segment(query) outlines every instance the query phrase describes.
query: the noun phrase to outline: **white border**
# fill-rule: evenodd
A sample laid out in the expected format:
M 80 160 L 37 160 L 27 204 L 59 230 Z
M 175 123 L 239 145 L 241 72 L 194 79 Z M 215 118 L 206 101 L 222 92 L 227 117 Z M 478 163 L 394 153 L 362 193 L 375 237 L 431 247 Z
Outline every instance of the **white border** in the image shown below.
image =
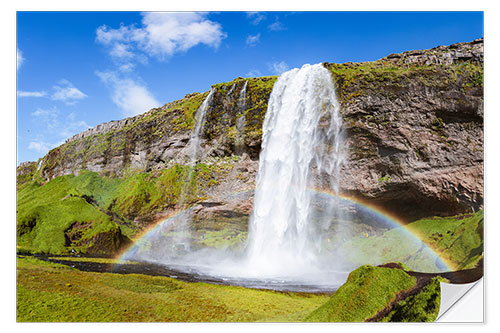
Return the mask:
M 492 169 L 496 161 L 495 146 L 498 140 L 496 127 L 500 124 L 498 117 L 499 109 L 496 96 L 499 85 L 493 84 L 498 75 L 497 54 L 498 48 L 499 14 L 494 1 L 447 1 L 421 0 L 417 2 L 392 1 L 330 1 L 318 0 L 298 1 L 294 0 L 281 2 L 277 1 L 259 0 L 240 2 L 232 0 L 190 1 L 173 2 L 147 0 L 135 1 L 124 0 L 118 1 L 88 0 L 84 2 L 73 2 L 65 0 L 19 0 L 15 1 L 3 1 L 0 13 L 2 42 L 8 46 L 3 48 L 1 65 L 3 106 L 1 131 L 3 146 L 2 172 L 3 180 L 2 201 L 4 229 L 2 247 L 5 260 L 2 272 L 2 304 L 1 313 L 2 323 L 15 325 L 15 331 L 29 331 L 38 330 L 86 332 L 90 329 L 97 330 L 111 329 L 129 332 L 135 332 L 143 326 L 147 325 L 148 331 L 165 331 L 165 329 L 180 331 L 191 330 L 218 331 L 241 329 L 282 329 L 302 331 L 310 326 L 303 324 L 258 325 L 220 324 L 208 325 L 198 324 L 122 324 L 15 324 L 15 224 L 15 213 L 16 115 L 16 89 L 14 84 L 16 77 L 14 47 L 15 43 L 16 10 L 30 10 L 113 11 L 117 10 L 124 11 L 159 11 L 163 10 L 176 11 L 234 11 L 238 10 L 321 11 L 349 11 L 353 10 L 372 11 L 429 11 L 452 10 L 485 11 L 485 48 L 486 52 L 485 69 L 485 139 L 485 238 L 486 251 L 485 266 L 486 276 L 492 275 L 499 270 L 497 260 L 488 260 L 493 254 L 498 243 L 496 239 L 499 235 L 495 191 L 499 187 L 498 170 Z M 498 282 L 490 282 L 486 277 L 484 283 L 489 295 L 485 311 L 487 325 L 471 327 L 467 325 L 453 326 L 454 331 L 468 331 L 488 326 L 499 319 L 494 301 L 498 293 Z M 363 329 L 387 331 L 393 329 L 402 330 L 400 324 L 384 325 L 359 324 Z M 358 324 L 327 324 L 311 326 L 316 330 L 330 332 L 334 329 L 351 327 Z M 404 325 L 404 330 L 422 330 L 422 324 Z M 424 329 L 448 329 L 439 325 L 426 325 Z

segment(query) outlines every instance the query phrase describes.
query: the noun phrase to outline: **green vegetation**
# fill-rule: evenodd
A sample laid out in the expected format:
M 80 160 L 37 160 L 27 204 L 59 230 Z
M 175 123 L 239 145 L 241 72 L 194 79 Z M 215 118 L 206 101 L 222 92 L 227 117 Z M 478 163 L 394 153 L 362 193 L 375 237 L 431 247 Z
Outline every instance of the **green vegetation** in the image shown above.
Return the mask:
M 249 322 L 256 321 L 263 322 L 300 321 L 309 313 L 329 299 L 329 295 L 322 295 L 276 292 L 238 287 L 213 285 L 202 283 L 188 283 L 165 277 L 157 277 L 132 274 L 119 274 L 83 272 L 30 258 L 18 257 L 17 286 L 17 320 L 21 322 L 90 322 L 171 322 Z
M 437 250 L 443 258 L 453 263 L 457 269 L 462 269 L 473 268 L 483 256 L 484 247 L 483 232 L 484 211 L 482 210 L 474 214 L 465 214 L 452 217 L 439 217 L 422 219 L 409 224 L 406 228 L 416 234 L 428 244 Z
M 23 185 L 17 192 L 17 230 L 18 248 L 29 251 L 60 254 L 73 250 L 77 252 L 96 252 L 110 254 L 118 249 L 122 235 L 132 238 L 140 229 L 132 221 L 137 217 L 152 216 L 178 204 L 183 190 L 185 205 L 203 198 L 206 189 L 217 183 L 216 179 L 227 172 L 229 162 L 223 161 L 208 165 L 200 163 L 194 167 L 176 165 L 170 168 L 155 172 L 135 174 L 125 179 L 105 177 L 89 171 L 81 171 L 79 176 L 69 175 L 58 177 L 42 185 L 37 182 Z M 96 243 L 100 238 L 102 243 L 104 234 L 110 244 L 100 244 Z
M 175 104 L 175 108 L 171 108 L 169 111 L 173 110 L 177 111 L 181 111 L 181 116 L 177 117 L 172 120 L 172 124 L 174 124 L 174 130 L 182 130 L 193 129 L 195 125 L 195 118 L 194 120 L 196 110 L 199 108 L 208 94 L 208 92 L 201 94 L 192 94 Z
M 431 281 L 421 292 L 397 303 L 389 313 L 379 321 L 383 322 L 431 322 L 435 321 L 439 313 L 441 292 L 440 283 L 444 280 L 440 277 L 434 277 Z
M 205 231 L 203 234 L 203 239 L 199 242 L 204 246 L 216 248 L 237 248 L 243 244 L 247 237 L 247 232 L 239 232 L 236 230 L 229 229 L 225 229 L 220 231 Z
M 339 89 L 340 99 L 344 102 L 348 103 L 355 97 L 370 94 L 379 95 L 383 94 L 391 98 L 401 97 L 400 94 L 404 87 L 416 83 L 429 87 L 441 88 L 445 87 L 449 89 L 450 85 L 454 86 L 463 91 L 472 88 L 481 88 L 483 85 L 483 67 L 477 64 L 469 63 L 454 64 L 447 66 L 434 65 L 398 64 L 382 59 L 373 62 L 347 63 L 342 64 L 328 63 L 324 63 L 325 67 L 329 69 Z M 384 85 L 384 89 L 380 89 L 381 82 Z
M 425 244 L 435 250 L 438 255 L 457 269 L 473 268 L 483 256 L 483 210 L 475 214 L 461 215 L 451 217 L 422 219 L 401 227 L 392 229 L 380 235 L 375 235 L 368 237 L 356 237 L 346 242 L 343 247 L 344 255 L 354 263 L 364 263 L 379 264 L 390 262 L 400 261 L 415 271 L 438 272 L 446 268 L 438 267 L 434 256 L 429 249 L 425 250 Z M 416 234 L 418 238 L 411 235 Z
M 384 183 L 392 181 L 392 177 L 388 176 L 390 175 L 384 175 L 386 176 L 382 176 L 378 178 L 378 182 L 380 183 Z
M 126 264 L 130 265 L 133 264 L 137 264 L 137 262 L 112 258 L 87 257 L 67 256 L 68 257 L 62 256 L 58 256 L 56 257 L 49 257 L 49 259 L 61 260 L 65 260 L 79 262 L 91 262 L 95 263 L 112 264 Z M 26 259 L 30 259 L 29 257 L 25 257 Z M 45 262 L 47 261 L 43 261 L 41 262 Z
M 78 241 L 75 245 L 88 248 L 93 246 L 93 237 L 100 233 L 110 233 L 115 234 L 119 233 L 119 227 L 113 222 L 109 216 L 102 212 L 86 200 L 84 196 L 75 195 L 79 192 L 73 181 L 74 176 L 64 176 L 56 179 L 42 186 L 36 183 L 26 186 L 17 192 L 17 227 L 18 247 L 27 248 L 42 252 L 59 253 L 65 252 L 66 241 L 65 233 L 75 222 L 92 221 L 93 228 L 82 229 Z
M 237 130 L 235 124 L 236 118 L 244 116 L 245 124 L 242 135 L 243 142 L 239 142 L 248 145 L 256 142 L 260 142 L 262 135 L 262 126 L 267 108 L 267 103 L 277 76 L 265 76 L 267 77 L 247 78 L 243 78 L 239 77 L 232 81 L 220 83 L 211 86 L 217 90 L 214 98 L 219 104 L 221 99 L 227 100 L 227 94 L 234 85 L 238 89 L 242 89 L 245 81 L 247 82 L 246 103 L 246 110 L 240 110 L 236 107 L 227 107 L 223 105 L 214 107 L 207 119 L 208 127 L 206 135 L 210 138 L 217 138 L 221 136 L 228 138 L 230 142 L 235 143 Z M 238 102 L 238 98 L 232 96 L 232 103 Z M 235 113 L 236 110 L 243 114 Z
M 351 272 L 345 284 L 341 286 L 327 302 L 306 317 L 306 321 L 317 322 L 359 322 L 364 321 L 372 317 L 395 299 L 397 293 L 407 290 L 415 286 L 416 282 L 415 278 L 410 276 L 401 270 L 397 269 L 364 265 Z
M 24 184 L 32 182 L 34 178 L 37 171 L 38 163 L 36 162 L 25 162 L 18 166 L 16 170 L 17 175 L 16 176 L 16 187 L 17 189 L 21 188 Z

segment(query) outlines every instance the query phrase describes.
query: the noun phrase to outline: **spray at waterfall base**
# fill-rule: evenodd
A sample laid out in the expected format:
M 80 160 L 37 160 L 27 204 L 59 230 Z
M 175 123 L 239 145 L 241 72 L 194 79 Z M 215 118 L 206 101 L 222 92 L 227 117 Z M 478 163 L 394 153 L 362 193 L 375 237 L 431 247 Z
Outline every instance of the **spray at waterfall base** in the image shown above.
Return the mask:
M 121 259 L 155 262 L 180 271 L 232 281 L 236 284 L 276 289 L 287 287 L 291 289 L 307 286 L 314 286 L 321 289 L 335 289 L 346 280 L 348 273 L 361 263 L 356 262 L 356 249 L 348 246 L 364 226 L 361 237 L 395 228 L 400 224 L 374 210 L 342 198 L 338 195 L 341 171 L 344 166 L 348 149 L 344 142 L 340 109 L 331 75 L 321 64 L 304 66 L 282 74 L 273 87 L 263 125 L 263 134 L 252 214 L 248 218 L 248 238 L 241 237 L 236 246 L 224 248 L 213 248 L 196 245 L 203 244 L 202 235 L 192 228 L 193 209 L 188 209 L 162 222 L 135 243 L 133 247 L 123 255 Z M 408 251 L 419 250 L 419 262 L 425 262 L 426 268 L 431 271 L 451 270 L 449 266 L 440 259 L 436 253 L 403 227 L 397 234 L 403 247 L 408 247 Z M 212 89 L 197 113 L 195 131 L 190 144 L 193 150 L 193 160 L 198 157 L 204 123 L 204 116 L 214 91 Z M 382 258 L 375 253 L 372 259 L 363 263 L 380 264 L 382 259 L 387 260 L 387 254 Z M 310 188 L 322 188 L 331 195 L 326 195 Z

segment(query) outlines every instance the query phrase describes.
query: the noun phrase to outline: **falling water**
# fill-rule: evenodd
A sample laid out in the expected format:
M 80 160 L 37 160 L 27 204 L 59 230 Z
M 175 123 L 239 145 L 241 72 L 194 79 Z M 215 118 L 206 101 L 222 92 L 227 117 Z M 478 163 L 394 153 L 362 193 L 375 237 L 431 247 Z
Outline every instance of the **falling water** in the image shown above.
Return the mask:
M 237 132 L 235 140 L 235 151 L 238 155 L 242 153 L 244 142 L 243 132 L 245 124 L 246 119 L 245 115 L 246 105 L 246 94 L 248 82 L 249 81 L 245 81 L 244 85 L 240 92 L 237 104 L 238 109 L 236 113 L 240 115 L 236 122 L 236 128 Z
M 201 105 L 197 110 L 195 116 L 195 127 L 191 136 L 190 143 L 190 159 L 189 164 L 194 165 L 199 157 L 201 150 L 201 138 L 203 129 L 205 122 L 205 117 L 213 96 L 215 90 L 216 89 L 212 88 L 207 96 L 204 100 Z
M 189 195 L 191 181 L 193 176 L 194 169 L 198 160 L 201 156 L 201 139 L 205 122 L 206 113 L 210 105 L 215 90 L 213 87 L 209 92 L 209 93 L 195 113 L 195 127 L 190 139 L 189 146 L 189 160 L 188 164 L 189 168 L 188 174 L 182 185 L 178 206 L 181 207 L 185 204 L 187 195 Z M 173 238 L 171 241 L 171 246 L 167 247 L 171 251 L 167 251 L 166 255 L 177 255 L 182 252 L 189 251 L 191 247 L 191 233 L 190 226 L 192 219 L 192 215 L 190 210 L 184 212 L 179 216 L 171 221 L 172 227 L 168 226 L 168 227 L 173 233 Z
M 44 158 L 40 159 L 39 159 L 37 164 L 37 168 L 35 172 L 32 177 L 32 181 L 34 181 L 35 177 L 38 173 L 40 170 L 43 163 Z
M 300 69 L 294 69 L 281 75 L 275 83 L 270 98 L 263 126 L 263 137 L 254 203 L 254 209 L 249 228 L 248 264 L 251 270 L 263 275 L 288 277 L 308 271 L 311 275 L 320 264 L 318 254 L 318 235 L 316 227 L 310 222 L 313 208 L 313 196 L 307 188 L 317 186 L 321 179 L 324 187 L 325 177 L 334 192 L 339 192 L 339 171 L 344 159 L 341 126 L 342 122 L 339 113 L 339 104 L 336 97 L 335 88 L 330 73 L 320 64 L 316 65 L 305 65 Z
M 236 84 L 235 82 L 231 87 L 227 94 L 226 93 L 226 97 L 230 97 L 232 94 L 235 88 Z

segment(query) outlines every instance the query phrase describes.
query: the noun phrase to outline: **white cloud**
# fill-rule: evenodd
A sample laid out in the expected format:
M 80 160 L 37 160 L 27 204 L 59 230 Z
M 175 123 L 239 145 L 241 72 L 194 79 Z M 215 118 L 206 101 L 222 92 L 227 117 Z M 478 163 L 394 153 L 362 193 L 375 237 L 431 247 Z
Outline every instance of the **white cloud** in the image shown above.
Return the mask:
M 48 94 L 44 91 L 35 91 L 31 92 L 25 91 L 18 91 L 18 97 L 44 97 Z
M 32 112 L 31 115 L 37 118 L 36 122 L 39 123 L 44 123 L 45 127 L 50 131 L 54 130 L 55 129 L 59 126 L 59 119 L 58 121 L 59 112 L 56 107 L 55 107 L 47 109 L 37 108 L 36 111 Z
M 56 108 L 55 107 L 51 109 L 45 109 L 37 108 L 35 112 L 31 113 L 32 115 L 37 116 L 57 116 L 58 113 Z
M 276 17 L 275 22 L 271 23 L 273 24 L 268 25 L 268 29 L 272 31 L 279 31 L 284 30 L 286 29 L 284 25 L 279 21 L 278 17 Z
M 252 70 L 247 73 L 246 72 L 246 77 L 256 77 L 263 76 L 263 74 L 258 70 Z
M 61 137 L 68 138 L 78 133 L 88 129 L 91 128 L 85 121 L 81 120 L 80 121 L 74 120 L 75 115 L 73 113 L 67 116 L 69 121 L 68 121 L 62 129 L 61 127 L 60 133 L 59 133 Z
M 136 58 L 140 61 L 141 55 L 153 56 L 161 60 L 171 56 L 176 53 L 180 52 L 184 52 L 199 44 L 204 44 L 214 48 L 218 48 L 221 42 L 226 36 L 220 24 L 206 19 L 206 13 L 190 13 L 186 12 L 176 13 L 147 12 L 142 14 L 142 27 L 136 27 L 135 25 L 127 26 L 121 26 L 117 30 L 104 25 L 99 27 L 96 32 L 96 41 L 110 48 L 110 55 L 117 59 L 127 59 Z
M 251 20 L 251 22 L 253 25 L 257 25 L 262 21 L 266 19 L 266 15 L 259 12 L 247 12 L 247 18 Z
M 280 62 L 274 62 L 270 64 L 268 64 L 269 70 L 273 73 L 278 75 L 289 70 L 289 67 L 287 63 L 283 61 Z
M 31 141 L 29 144 L 28 149 L 35 150 L 39 153 L 44 154 L 48 152 L 51 149 L 55 147 L 55 145 L 44 141 Z
M 77 115 L 74 111 L 66 115 L 62 114 L 58 108 L 53 107 L 51 108 L 38 108 L 30 114 L 33 116 L 33 122 L 41 129 L 40 133 L 44 134 L 31 144 L 30 142 L 30 149 L 34 149 L 40 152 L 42 150 L 47 151 L 52 148 L 59 146 L 65 139 L 82 131 L 91 128 L 85 121 L 76 119 Z M 43 140 L 46 136 L 50 136 L 52 139 L 55 136 L 63 139 L 62 141 L 54 144 L 49 144 Z
M 122 43 L 114 43 L 110 51 L 110 55 L 114 57 L 130 59 L 134 56 L 134 52 L 129 51 L 130 47 L 129 45 Z
M 144 85 L 129 78 L 123 78 L 118 76 L 116 72 L 107 71 L 109 72 L 96 72 L 96 74 L 112 91 L 112 100 L 123 112 L 125 116 L 131 116 L 146 112 L 150 109 L 159 106 L 160 104 L 153 96 Z
M 61 101 L 68 105 L 72 105 L 83 99 L 87 97 L 87 96 L 77 88 L 73 86 L 73 84 L 67 80 L 64 79 L 59 82 L 59 86 L 55 86 L 52 88 L 56 91 L 52 94 L 51 99 Z
M 17 69 L 18 71 L 25 59 L 23 58 L 22 51 L 18 49 L 17 50 Z
M 255 46 L 260 40 L 260 33 L 256 34 L 258 35 L 248 35 L 246 40 L 246 44 L 250 46 L 251 47 Z
M 134 67 L 135 67 L 135 65 L 131 63 L 126 63 L 124 64 L 120 66 L 119 65 L 119 70 L 124 73 L 133 71 Z

